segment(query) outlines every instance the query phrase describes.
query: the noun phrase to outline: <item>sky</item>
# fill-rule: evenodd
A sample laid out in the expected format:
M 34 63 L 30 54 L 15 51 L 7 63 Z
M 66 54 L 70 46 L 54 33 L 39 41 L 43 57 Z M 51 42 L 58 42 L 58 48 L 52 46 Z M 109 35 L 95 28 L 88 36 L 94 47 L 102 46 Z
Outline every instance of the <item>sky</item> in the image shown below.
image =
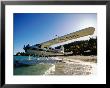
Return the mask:
M 14 13 L 13 17 L 14 19 L 14 50 L 14 54 L 16 54 L 18 52 L 24 52 L 23 47 L 23 46 L 28 44 L 32 45 L 37 44 L 50 40 L 59 36 L 62 36 L 70 33 L 73 32 L 83 29 L 87 27 L 95 27 L 93 28 L 97 29 L 97 14 L 95 13 Z M 81 39 L 86 39 L 87 37 L 83 38 L 78 38 Z M 95 30 L 94 36 L 96 36 L 96 32 Z M 73 41 L 68 41 L 71 42 Z M 63 42 L 62 44 L 64 44 Z

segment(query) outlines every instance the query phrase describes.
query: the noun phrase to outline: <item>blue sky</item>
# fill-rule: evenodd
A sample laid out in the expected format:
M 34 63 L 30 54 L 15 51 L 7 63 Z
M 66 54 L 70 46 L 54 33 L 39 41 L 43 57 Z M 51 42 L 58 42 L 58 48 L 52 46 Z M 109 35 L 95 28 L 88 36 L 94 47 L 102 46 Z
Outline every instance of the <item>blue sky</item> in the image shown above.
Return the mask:
M 28 44 L 32 45 L 44 42 L 45 41 L 47 41 L 51 39 L 56 38 L 55 34 L 56 35 L 61 36 L 66 34 L 80 30 L 84 28 L 89 27 L 91 26 L 96 28 L 97 26 L 97 14 L 93 13 L 14 13 L 14 44 L 14 55 L 17 52 L 23 52 L 23 46 Z

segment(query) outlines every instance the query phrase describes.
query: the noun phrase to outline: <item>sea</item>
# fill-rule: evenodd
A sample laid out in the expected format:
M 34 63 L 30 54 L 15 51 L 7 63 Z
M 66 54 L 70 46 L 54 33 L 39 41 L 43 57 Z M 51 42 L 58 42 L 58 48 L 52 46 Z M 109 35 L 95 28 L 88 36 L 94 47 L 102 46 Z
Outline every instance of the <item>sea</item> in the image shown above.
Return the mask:
M 52 67 L 52 65 L 56 63 L 55 60 L 52 60 L 51 57 L 46 58 L 48 57 L 35 57 L 29 56 L 31 57 L 27 56 L 14 56 L 14 64 L 16 64 L 15 61 L 19 61 L 26 60 L 30 58 L 31 59 L 35 59 L 41 61 L 41 63 L 38 63 L 33 65 L 29 65 L 17 66 L 12 66 L 14 67 L 13 74 L 16 75 L 44 75 L 47 70 L 51 67 Z

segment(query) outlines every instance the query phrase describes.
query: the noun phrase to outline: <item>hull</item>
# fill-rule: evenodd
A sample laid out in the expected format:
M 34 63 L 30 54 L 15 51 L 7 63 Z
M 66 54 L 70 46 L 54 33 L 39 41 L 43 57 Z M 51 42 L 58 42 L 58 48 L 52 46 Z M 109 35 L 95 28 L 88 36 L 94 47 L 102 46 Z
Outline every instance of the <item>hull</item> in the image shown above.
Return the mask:
M 29 50 L 29 48 L 26 52 L 26 53 L 31 54 L 37 55 L 40 56 L 55 56 L 60 55 L 64 55 L 64 53 L 59 53 L 51 52 L 43 51 L 33 50 Z

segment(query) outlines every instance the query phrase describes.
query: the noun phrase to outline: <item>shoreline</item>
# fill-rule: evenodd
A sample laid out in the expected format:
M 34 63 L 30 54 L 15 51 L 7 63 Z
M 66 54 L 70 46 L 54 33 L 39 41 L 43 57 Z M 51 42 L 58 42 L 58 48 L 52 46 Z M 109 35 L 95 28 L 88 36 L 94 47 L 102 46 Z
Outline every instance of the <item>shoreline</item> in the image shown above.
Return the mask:
M 50 58 L 52 57 L 47 57 L 49 60 L 49 58 L 53 60 L 57 60 L 57 62 L 51 64 L 49 68 L 46 70 L 45 71 L 42 75 L 75 75 L 73 76 L 77 75 L 80 76 L 84 76 L 96 74 L 97 60 L 97 56 L 81 56 L 77 55 L 79 56 L 68 56 L 64 57 L 66 56 L 60 56 L 54 57 Z M 47 64 L 49 64 L 48 62 Z
M 43 75 L 50 75 L 54 74 L 55 70 L 55 65 L 53 63 L 52 66 L 46 71 L 45 72 Z
M 96 67 L 97 63 L 98 62 L 94 61 L 95 60 L 97 60 L 97 56 L 72 56 L 64 57 L 61 56 L 57 58 L 62 59 L 62 62 L 59 62 L 55 64 L 53 68 L 51 66 L 50 69 L 46 72 L 48 73 L 44 75 L 76 75 L 83 76 L 92 75 L 96 74 Z M 93 60 L 87 60 L 88 59 L 95 59 Z
M 58 58 L 62 59 L 64 61 L 70 61 L 71 62 L 75 60 L 86 62 L 97 63 L 97 56 L 84 56 L 78 55 L 76 56 L 65 56 L 67 57 L 63 56 L 58 56 Z

